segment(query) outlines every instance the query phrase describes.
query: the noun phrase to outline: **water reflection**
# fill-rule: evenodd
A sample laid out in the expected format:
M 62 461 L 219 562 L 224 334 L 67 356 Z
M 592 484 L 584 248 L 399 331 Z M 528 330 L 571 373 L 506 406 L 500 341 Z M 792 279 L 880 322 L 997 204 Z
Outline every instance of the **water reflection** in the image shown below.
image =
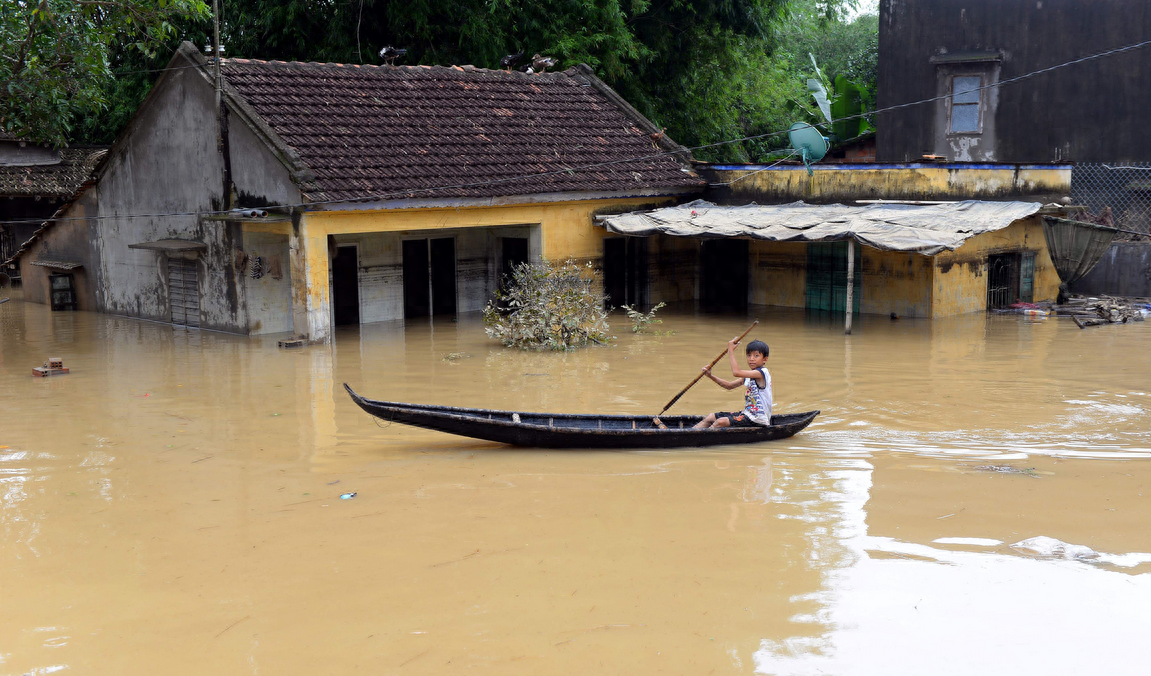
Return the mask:
M 593 453 L 513 449 L 372 420 L 347 400 L 340 382 L 378 399 L 527 410 L 653 413 L 751 318 L 666 311 L 660 336 L 621 332 L 614 346 L 561 354 L 513 352 L 488 341 L 476 317 L 340 328 L 332 345 L 281 351 L 272 336 L 252 339 L 88 314 L 58 313 L 14 301 L 0 306 L 0 586 L 5 602 L 0 628 L 3 673 L 46 673 L 48 669 L 118 673 L 351 672 L 436 674 L 451 670 L 506 674 L 674 671 L 696 673 L 1017 673 L 1073 665 L 1130 673 L 1147 594 L 1151 408 L 1146 324 L 1081 331 L 1070 324 L 981 315 L 934 322 L 863 317 L 846 338 L 840 323 L 757 307 L 780 412 L 824 411 L 805 433 L 781 443 L 702 450 Z M 739 397 L 704 383 L 689 392 L 673 411 L 729 410 Z M 63 356 L 72 374 L 39 381 L 28 373 L 49 356 Z
M 817 505 L 799 498 L 811 548 L 806 559 L 819 562 L 822 572 L 819 591 L 791 598 L 797 608 L 792 618 L 796 631 L 762 639 L 753 656 L 755 672 L 780 676 L 819 673 L 854 674 L 982 673 L 993 674 L 1092 672 L 1132 673 L 1143 658 L 1142 638 L 1148 628 L 1145 610 L 1151 596 L 1151 553 L 1107 553 L 1047 536 L 1020 537 L 1024 532 L 1075 532 L 1078 528 L 1061 514 L 1023 512 L 1013 518 L 981 499 L 959 508 L 951 504 L 961 468 L 915 475 L 897 465 L 887 469 L 859 460 L 848 466 L 809 475 L 824 486 Z M 1131 512 L 1119 520 L 1095 517 L 1091 534 L 1080 532 L 1077 536 L 1127 547 L 1148 514 L 1145 501 L 1132 498 L 1121 484 L 1111 497 Z M 996 487 L 1002 494 L 984 493 L 994 501 L 1047 506 L 1068 487 L 1048 472 L 1038 484 Z M 978 532 L 997 535 L 1009 529 L 1016 541 L 974 537 L 930 537 L 937 533 Z M 1095 511 L 1097 498 L 1072 501 L 1067 511 Z M 774 499 L 796 502 L 797 493 L 782 491 Z M 1114 465 L 1093 468 L 1109 476 Z M 1006 477 L 980 476 L 983 483 Z M 924 515 L 908 522 L 907 513 Z M 1031 481 L 1030 474 L 1010 478 Z

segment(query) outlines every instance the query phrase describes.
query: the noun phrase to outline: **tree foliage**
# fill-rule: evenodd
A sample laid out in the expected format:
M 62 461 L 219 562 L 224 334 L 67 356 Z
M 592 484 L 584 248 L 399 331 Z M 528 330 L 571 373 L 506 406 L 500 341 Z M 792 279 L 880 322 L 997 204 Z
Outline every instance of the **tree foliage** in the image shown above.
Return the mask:
M 154 55 L 157 48 L 176 35 L 174 21 L 203 20 L 210 15 L 204 0 L 7 0 L 0 3 L 0 86 L 5 95 L 0 99 L 0 129 L 24 138 L 61 145 L 69 139 L 74 119 L 79 115 L 96 113 L 108 105 L 110 94 L 115 91 L 111 65 L 111 51 L 135 52 L 145 56 Z
M 483 313 L 487 334 L 506 346 L 526 349 L 562 351 L 585 346 L 590 342 L 602 344 L 609 340 L 605 298 L 590 266 L 582 267 L 570 260 L 563 263 L 552 263 L 546 260 L 534 263 L 524 263 L 514 266 L 505 290 L 497 292 L 494 300 L 489 302 Z
M 409 50 L 399 64 L 468 64 L 497 69 L 502 56 L 523 51 L 525 63 L 536 52 L 560 59 L 556 71 L 583 62 L 672 138 L 695 150 L 696 158 L 714 161 L 759 161 L 787 142 L 782 135 L 732 143 L 728 140 L 780 131 L 804 116 L 795 103 L 813 112 L 805 85 L 812 72 L 810 52 L 828 74 L 828 91 L 838 75 L 874 92 L 877 19 L 870 15 L 847 20 L 856 0 L 308 0 L 221 0 L 221 29 L 227 57 L 379 64 L 378 50 L 387 44 Z M 205 45 L 212 25 L 201 0 L 114 0 L 113 5 L 145 8 L 168 17 L 128 41 L 103 31 L 63 31 L 80 43 L 73 55 L 91 54 L 92 67 L 62 72 L 57 85 L 12 90 L 22 103 L 5 107 L 39 111 L 4 118 L 6 127 L 47 130 L 39 137 L 83 143 L 109 143 L 119 134 L 182 38 Z M 27 19 L 27 0 L 16 0 L 20 12 L 5 11 L 4 25 L 17 13 Z M 74 0 L 43 0 L 56 8 L 79 6 Z M 51 94 L 37 99 L 31 92 L 38 88 Z

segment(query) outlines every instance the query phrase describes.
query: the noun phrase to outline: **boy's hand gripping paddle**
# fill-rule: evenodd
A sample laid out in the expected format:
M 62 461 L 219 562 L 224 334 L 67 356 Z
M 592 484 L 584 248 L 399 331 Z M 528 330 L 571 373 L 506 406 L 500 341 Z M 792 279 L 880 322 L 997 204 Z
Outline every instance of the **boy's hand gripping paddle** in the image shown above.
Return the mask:
M 661 429 L 667 429 L 658 416 L 664 413 L 670 408 L 693 386 L 704 376 L 704 372 L 701 372 L 684 388 L 668 402 L 652 421 L 655 426 Z M 708 372 L 713 367 L 727 354 L 726 348 L 708 365 Z M 758 320 L 755 320 L 751 326 L 741 335 L 736 340 L 737 344 L 751 332 L 758 324 Z

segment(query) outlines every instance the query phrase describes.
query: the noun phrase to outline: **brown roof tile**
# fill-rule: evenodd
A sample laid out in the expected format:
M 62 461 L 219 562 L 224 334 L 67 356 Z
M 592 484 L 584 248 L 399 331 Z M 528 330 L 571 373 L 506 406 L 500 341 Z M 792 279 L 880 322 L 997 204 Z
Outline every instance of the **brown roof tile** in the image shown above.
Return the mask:
M 107 153 L 106 148 L 64 148 L 59 150 L 60 162 L 53 164 L 11 165 L 0 165 L 0 195 L 19 196 L 50 196 L 62 198 L 71 197 L 92 175 L 95 169 Z
M 312 201 L 373 198 L 384 194 L 389 198 L 497 197 L 560 192 L 684 192 L 700 188 L 704 182 L 672 156 L 648 157 L 666 151 L 651 136 L 649 124 L 636 119 L 612 102 L 578 70 L 533 75 L 469 67 L 415 66 L 350 66 L 335 64 L 293 63 L 230 59 L 223 63 L 224 78 L 296 153 L 316 178 L 302 189 Z M 571 168 L 612 162 L 607 166 L 575 171 Z

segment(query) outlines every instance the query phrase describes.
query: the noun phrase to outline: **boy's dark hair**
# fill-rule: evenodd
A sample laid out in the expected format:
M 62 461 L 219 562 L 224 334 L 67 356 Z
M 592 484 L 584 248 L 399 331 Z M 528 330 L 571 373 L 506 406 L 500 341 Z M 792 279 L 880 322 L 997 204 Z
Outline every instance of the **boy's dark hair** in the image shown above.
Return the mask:
M 762 341 L 758 340 L 754 340 L 746 345 L 745 353 L 749 354 L 754 351 L 758 352 L 766 358 L 769 356 L 769 346 Z

